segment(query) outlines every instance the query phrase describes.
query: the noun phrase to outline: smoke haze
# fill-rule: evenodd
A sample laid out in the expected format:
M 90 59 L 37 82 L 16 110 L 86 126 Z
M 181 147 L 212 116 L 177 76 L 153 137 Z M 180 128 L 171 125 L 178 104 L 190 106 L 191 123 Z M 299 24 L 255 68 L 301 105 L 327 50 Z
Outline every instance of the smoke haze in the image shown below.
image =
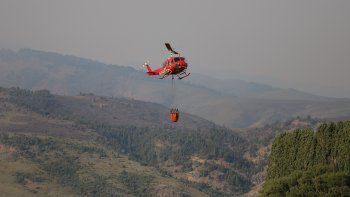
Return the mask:
M 167 54 L 163 42 L 171 42 L 175 50 L 182 52 L 188 59 L 191 71 L 218 77 L 243 79 L 249 81 L 261 82 L 281 87 L 289 87 L 321 95 L 337 97 L 350 97 L 350 20 L 350 1 L 307 0 L 281 1 L 276 0 L 258 1 L 220 1 L 198 0 L 187 1 L 183 0 L 171 1 L 160 0 L 138 1 L 115 1 L 69 0 L 52 1 L 30 0 L 23 1 L 4 0 L 0 1 L 0 48 L 30 48 L 76 55 L 114 64 L 125 65 L 139 65 L 148 60 L 157 67 Z

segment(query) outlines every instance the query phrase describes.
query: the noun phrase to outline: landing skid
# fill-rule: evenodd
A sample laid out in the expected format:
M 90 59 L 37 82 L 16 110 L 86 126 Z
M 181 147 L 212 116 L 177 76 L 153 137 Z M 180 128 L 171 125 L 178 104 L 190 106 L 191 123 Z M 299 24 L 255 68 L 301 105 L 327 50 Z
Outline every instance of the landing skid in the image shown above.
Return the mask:
M 170 71 L 165 71 L 162 75 L 161 74 L 159 79 L 163 79 L 171 75 L 172 72 L 169 70 Z
M 178 79 L 180 79 L 180 80 L 189 76 L 191 74 L 189 73 L 183 72 L 177 75 Z M 159 79 L 163 79 L 169 77 L 171 75 L 173 79 L 174 77 L 175 76 L 171 74 L 171 72 L 167 73 L 166 73 L 162 75 L 161 76 Z
M 162 79 L 166 78 L 170 76 L 170 74 L 167 74 L 163 75 L 159 78 L 157 79 Z
M 178 78 L 179 80 L 180 78 L 180 80 L 189 76 L 190 74 L 191 73 L 182 72 L 184 73 L 180 73 L 178 76 L 177 74 Z

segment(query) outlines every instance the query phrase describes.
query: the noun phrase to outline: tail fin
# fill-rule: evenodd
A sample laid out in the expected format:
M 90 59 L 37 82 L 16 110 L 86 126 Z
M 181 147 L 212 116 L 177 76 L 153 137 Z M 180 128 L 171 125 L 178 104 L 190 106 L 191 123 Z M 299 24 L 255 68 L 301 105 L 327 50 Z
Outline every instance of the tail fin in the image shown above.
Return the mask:
M 152 70 L 147 62 L 146 64 L 145 62 L 144 66 L 145 66 L 147 70 L 147 74 L 150 75 L 155 75 L 157 74 L 153 71 Z
M 146 63 L 145 65 L 147 69 L 147 72 L 152 72 L 152 70 L 148 64 Z

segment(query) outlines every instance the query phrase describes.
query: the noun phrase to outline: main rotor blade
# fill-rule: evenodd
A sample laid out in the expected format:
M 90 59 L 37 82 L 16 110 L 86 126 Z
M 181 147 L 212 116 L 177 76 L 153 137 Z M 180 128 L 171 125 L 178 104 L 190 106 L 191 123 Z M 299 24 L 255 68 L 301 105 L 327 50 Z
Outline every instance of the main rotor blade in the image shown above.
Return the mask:
M 165 43 L 166 48 L 174 54 L 178 54 L 178 52 L 174 51 L 170 45 L 169 43 Z

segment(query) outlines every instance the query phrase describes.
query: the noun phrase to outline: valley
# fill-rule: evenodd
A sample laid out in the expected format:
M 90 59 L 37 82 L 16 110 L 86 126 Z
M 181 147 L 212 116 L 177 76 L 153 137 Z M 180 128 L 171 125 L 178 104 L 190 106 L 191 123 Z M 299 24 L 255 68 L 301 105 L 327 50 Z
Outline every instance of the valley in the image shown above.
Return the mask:
M 348 119 L 350 112 L 350 100 L 344 99 L 321 97 L 294 90 L 275 88 L 270 86 L 242 81 L 223 81 L 194 74 L 193 81 L 179 81 L 175 101 L 182 104 L 178 107 L 184 110 L 178 123 L 172 125 L 168 119 L 169 109 L 165 107 L 173 102 L 168 90 L 169 82 L 148 78 L 143 73 L 132 68 L 105 64 L 86 59 L 39 51 L 24 49 L 17 52 L 1 50 L 0 55 L 1 76 L 0 83 L 5 87 L 17 86 L 26 88 L 0 88 L 0 128 L 4 178 L 12 181 L 3 184 L 3 190 L 9 193 L 48 196 L 52 194 L 73 195 L 105 195 L 122 194 L 136 196 L 143 194 L 159 196 L 169 195 L 176 196 L 216 196 L 257 195 L 261 190 L 267 175 L 268 157 L 270 153 L 274 137 L 281 133 L 303 128 L 316 129 L 323 121 Z M 55 166 L 69 174 L 62 174 L 47 166 Z M 6 171 L 13 165 L 17 167 Z

